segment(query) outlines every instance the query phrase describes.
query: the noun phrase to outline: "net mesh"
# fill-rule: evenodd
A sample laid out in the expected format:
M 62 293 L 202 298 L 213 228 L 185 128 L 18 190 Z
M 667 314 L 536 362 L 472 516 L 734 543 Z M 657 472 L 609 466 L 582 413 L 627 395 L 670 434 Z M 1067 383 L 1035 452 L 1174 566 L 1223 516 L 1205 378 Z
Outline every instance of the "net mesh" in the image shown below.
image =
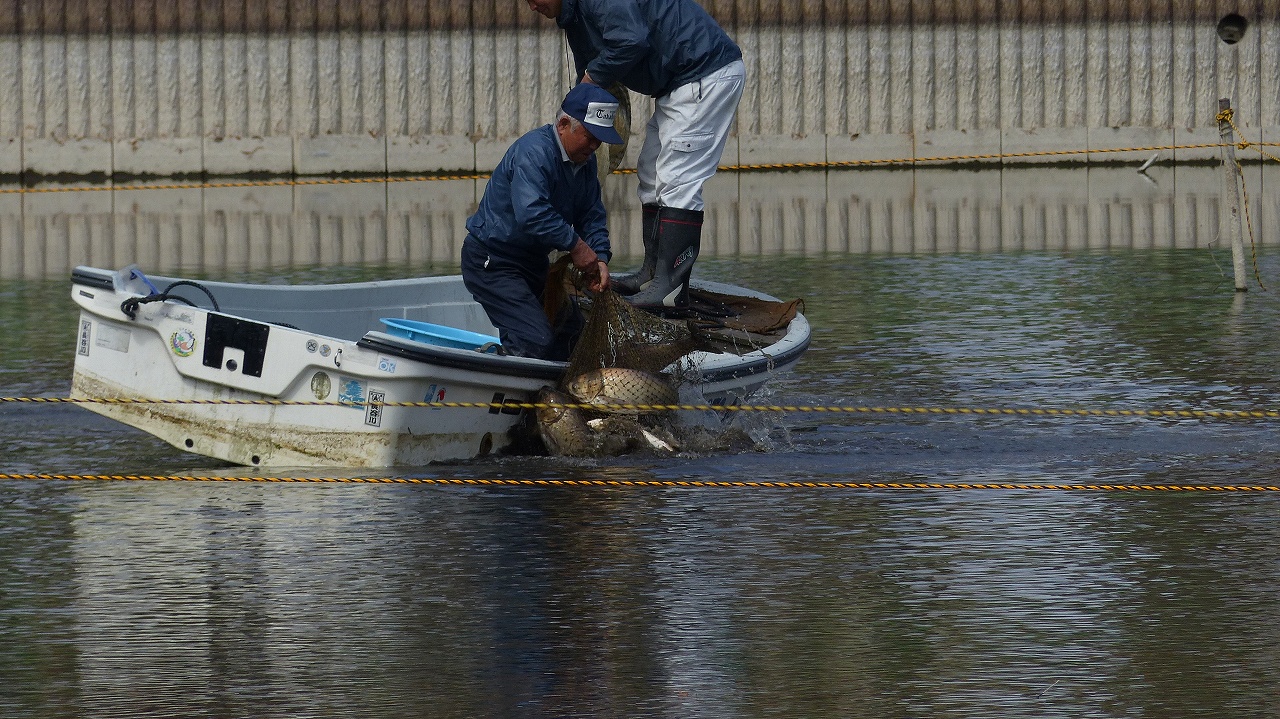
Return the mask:
M 701 362 L 681 360 L 693 352 L 731 352 L 739 355 L 765 348 L 781 339 L 804 303 L 799 299 L 781 302 L 690 288 L 688 307 L 659 309 L 660 314 L 638 308 L 610 289 L 595 294 L 583 290 L 581 277 L 566 255 L 552 264 L 543 296 L 544 310 L 554 325 L 557 318 L 579 317 L 577 312 L 564 312 L 570 303 L 587 312 L 582 328 L 560 383 L 560 390 L 580 403 L 669 404 L 673 402 L 630 372 L 610 372 L 609 369 L 636 370 L 657 377 L 675 389 L 691 379 L 695 387 L 701 373 Z M 681 421 L 678 438 L 674 430 L 677 414 L 657 411 L 621 414 L 585 409 L 529 415 L 543 446 L 554 454 L 609 455 L 650 448 L 665 452 L 723 451 L 760 445 L 760 441 L 750 428 Z M 549 388 L 538 394 L 540 402 L 550 401 L 557 394 Z
M 803 300 L 797 299 L 785 302 L 717 293 L 695 288 L 689 290 L 689 307 L 669 310 L 665 317 L 636 307 L 612 290 L 589 294 L 580 289 L 581 277 L 565 255 L 552 265 L 544 298 L 544 309 L 550 318 L 557 317 L 565 302 L 576 302 L 587 311 L 585 325 L 568 362 L 566 380 L 593 370 L 614 367 L 639 370 L 656 374 L 693 351 L 742 354 L 768 346 L 781 337 L 796 314 L 803 311 Z M 678 384 L 680 377 L 670 377 Z
M 694 333 L 687 323 L 674 322 L 634 307 L 614 291 L 606 290 L 591 298 L 585 326 L 570 358 L 566 378 L 576 377 L 592 370 L 613 367 L 639 370 L 658 375 L 664 368 L 693 351 L 704 348 L 704 344 Z

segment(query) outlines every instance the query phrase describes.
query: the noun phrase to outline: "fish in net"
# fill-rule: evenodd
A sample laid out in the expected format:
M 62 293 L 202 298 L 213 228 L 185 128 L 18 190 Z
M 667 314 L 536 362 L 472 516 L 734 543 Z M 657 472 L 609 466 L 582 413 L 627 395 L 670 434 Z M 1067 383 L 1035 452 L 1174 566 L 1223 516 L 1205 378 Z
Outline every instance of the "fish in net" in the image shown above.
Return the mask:
M 636 308 L 612 290 L 606 290 L 591 297 L 585 326 L 569 359 L 565 377 L 569 379 L 603 368 L 625 368 L 656 375 L 677 360 L 704 346 L 686 323 L 677 323 Z
M 679 384 L 697 371 L 693 364 L 678 361 L 694 352 L 730 352 L 741 354 L 774 343 L 803 305 L 802 301 L 779 302 L 691 289 L 691 306 L 666 312 L 665 316 L 635 307 L 611 290 L 591 294 L 581 289 L 581 276 L 565 257 L 552 264 L 543 301 L 547 317 L 563 317 L 565 302 L 586 310 L 586 320 L 559 387 L 543 389 L 538 404 L 574 402 L 605 407 L 539 412 L 538 430 L 547 449 L 554 454 L 582 456 L 616 453 L 618 447 L 677 451 L 681 446 L 667 426 L 672 416 L 660 407 L 677 404 Z M 639 405 L 645 409 L 622 409 L 616 405 Z

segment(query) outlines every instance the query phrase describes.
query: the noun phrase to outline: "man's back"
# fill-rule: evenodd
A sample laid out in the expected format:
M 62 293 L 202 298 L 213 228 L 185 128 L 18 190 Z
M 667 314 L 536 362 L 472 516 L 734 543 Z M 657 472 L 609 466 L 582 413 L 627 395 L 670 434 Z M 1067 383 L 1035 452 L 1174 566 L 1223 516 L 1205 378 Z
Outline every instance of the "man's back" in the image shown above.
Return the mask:
M 575 58 L 579 75 L 587 72 L 596 84 L 606 87 L 618 82 L 639 93 L 659 97 L 682 85 L 699 79 L 742 57 L 740 49 L 695 0 L 565 0 L 557 23 L 564 29 Z
M 543 257 L 553 249 L 568 250 L 580 235 L 594 246 L 597 233 L 604 232 L 605 220 L 602 206 L 598 209 L 600 193 L 594 157 L 575 169 L 572 163 L 564 161 L 551 124 L 530 131 L 514 142 L 493 172 L 477 209 L 467 223 L 467 230 L 485 245 L 509 256 Z M 601 251 L 608 247 L 606 239 L 601 245 Z

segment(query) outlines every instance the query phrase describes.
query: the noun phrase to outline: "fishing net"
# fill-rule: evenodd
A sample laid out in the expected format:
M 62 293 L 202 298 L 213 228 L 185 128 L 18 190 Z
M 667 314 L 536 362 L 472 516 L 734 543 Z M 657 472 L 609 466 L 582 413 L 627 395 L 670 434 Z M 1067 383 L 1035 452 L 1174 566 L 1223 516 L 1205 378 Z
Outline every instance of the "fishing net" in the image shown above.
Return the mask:
M 635 307 L 612 290 L 592 294 L 581 289 L 582 277 L 566 256 L 552 264 L 544 294 L 544 311 L 551 320 L 579 314 L 565 311 L 573 306 L 586 311 L 586 319 L 561 381 L 560 392 L 547 387 L 537 395 L 541 403 L 670 404 L 674 402 L 643 377 L 654 374 L 670 389 L 677 389 L 687 380 L 696 380 L 700 371 L 697 362 L 681 360 L 694 351 L 744 353 L 765 347 L 780 339 L 803 304 L 800 300 L 777 302 L 690 288 L 688 307 L 663 309 L 660 314 Z M 611 455 L 649 448 L 661 451 L 720 451 L 759 444 L 750 429 L 709 420 L 695 421 L 680 420 L 679 439 L 674 430 L 675 416 L 660 412 L 614 413 L 609 410 L 565 410 L 549 405 L 530 418 L 526 427 L 541 438 L 541 446 L 552 453 L 578 456 Z M 610 370 L 640 370 L 636 372 L 614 372 Z
M 636 308 L 611 289 L 591 297 L 585 326 L 571 355 L 565 377 L 572 378 L 592 370 L 613 367 L 639 370 L 655 375 L 680 358 L 702 347 L 702 343 L 693 333 L 687 323 L 674 322 Z
M 639 370 L 658 375 L 665 367 L 702 346 L 688 323 L 671 321 L 636 308 L 612 290 L 591 294 L 582 289 L 582 275 L 565 255 L 551 265 L 543 298 L 544 313 L 554 324 L 557 317 L 564 317 L 564 304 L 573 302 L 586 311 L 585 325 L 569 358 L 565 378 L 570 379 L 594 370 L 612 367 Z
M 612 367 L 640 370 L 655 375 L 693 351 L 744 353 L 768 346 L 781 337 L 796 314 L 803 311 L 803 300 L 785 302 L 716 293 L 694 288 L 689 289 L 689 307 L 668 310 L 662 315 L 635 307 L 615 292 L 588 293 L 580 289 L 581 278 L 565 256 L 552 265 L 544 298 L 544 309 L 549 317 L 557 317 L 565 302 L 575 302 L 587 312 L 585 325 L 569 359 L 565 378 L 572 378 L 593 370 Z

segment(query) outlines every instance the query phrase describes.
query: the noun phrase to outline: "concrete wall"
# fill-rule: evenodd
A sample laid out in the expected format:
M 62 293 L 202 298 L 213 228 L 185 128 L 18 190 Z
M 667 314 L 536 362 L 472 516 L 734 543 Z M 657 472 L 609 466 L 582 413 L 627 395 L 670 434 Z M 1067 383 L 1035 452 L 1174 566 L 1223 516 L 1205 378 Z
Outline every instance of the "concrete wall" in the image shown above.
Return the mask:
M 512 138 L 548 119 L 569 83 L 569 59 L 559 30 L 516 0 L 0 0 L 0 176 L 384 173 L 491 169 Z M 835 161 L 1217 142 L 1214 120 L 1218 97 L 1232 97 L 1240 125 L 1273 142 L 1280 136 L 1280 0 L 704 0 L 744 49 L 749 81 L 725 164 Z M 1242 43 L 1228 47 L 1213 31 L 1219 18 L 1235 10 L 1253 23 Z M 635 96 L 634 132 L 640 132 L 651 101 Z M 1178 161 L 1214 156 L 1204 150 L 1179 153 Z M 1094 160 L 1142 160 L 1147 156 L 1097 155 Z

